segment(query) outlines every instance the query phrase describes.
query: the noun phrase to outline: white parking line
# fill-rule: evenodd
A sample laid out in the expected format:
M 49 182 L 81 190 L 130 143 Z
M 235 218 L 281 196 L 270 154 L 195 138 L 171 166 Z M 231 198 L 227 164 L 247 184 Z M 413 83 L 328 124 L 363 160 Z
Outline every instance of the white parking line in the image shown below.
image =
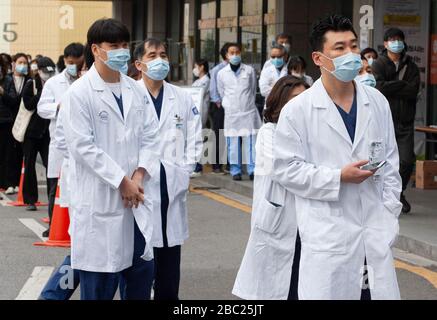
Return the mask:
M 26 282 L 21 290 L 15 300 L 37 300 L 43 288 L 47 282 L 51 275 L 54 269 L 53 267 L 36 266 L 33 271 L 30 277 Z
M 37 235 L 42 241 L 46 241 L 47 239 L 46 237 L 42 237 L 41 234 L 47 229 L 39 223 L 34 219 L 30 218 L 23 218 L 18 220 L 22 223 Z

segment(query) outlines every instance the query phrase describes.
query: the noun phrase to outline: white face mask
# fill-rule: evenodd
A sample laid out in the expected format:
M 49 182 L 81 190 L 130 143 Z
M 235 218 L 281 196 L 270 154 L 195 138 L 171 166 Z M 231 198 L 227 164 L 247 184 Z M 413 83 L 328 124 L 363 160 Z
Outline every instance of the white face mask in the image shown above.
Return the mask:
M 198 78 L 199 78 L 200 74 L 200 72 L 198 68 L 196 67 L 195 67 L 192 72 L 193 72 L 193 75 Z
M 38 73 L 40 77 L 44 82 L 48 80 L 50 77 L 51 79 L 52 73 L 46 73 L 40 70 L 39 69 Z
M 31 64 L 31 70 L 33 71 L 37 71 L 38 69 L 38 68 L 37 64 Z

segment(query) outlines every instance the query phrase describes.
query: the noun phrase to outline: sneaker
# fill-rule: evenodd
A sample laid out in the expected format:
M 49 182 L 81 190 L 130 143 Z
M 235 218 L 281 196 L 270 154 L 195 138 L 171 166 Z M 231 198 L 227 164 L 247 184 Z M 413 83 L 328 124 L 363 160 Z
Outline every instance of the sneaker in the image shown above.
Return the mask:
M 233 176 L 233 180 L 236 181 L 241 181 L 242 180 L 242 176 L 240 174 L 236 174 L 238 175 Z
M 37 206 L 36 208 L 35 204 L 31 204 L 26 207 L 26 211 L 37 211 Z
M 14 189 L 14 192 L 17 193 L 19 192 L 19 188 L 17 185 Z
M 14 187 L 8 187 L 5 192 L 6 195 L 11 195 L 15 193 Z
M 42 237 L 48 238 L 49 237 L 50 229 L 48 229 L 42 233 Z
M 217 174 L 224 174 L 222 170 L 218 168 L 216 169 L 215 169 L 210 173 Z
M 402 213 L 408 214 L 411 210 L 411 206 L 403 194 L 401 194 L 400 201 L 402 204 Z
M 202 172 L 193 172 L 192 174 L 191 172 L 190 178 L 196 178 L 201 176 L 202 174 Z

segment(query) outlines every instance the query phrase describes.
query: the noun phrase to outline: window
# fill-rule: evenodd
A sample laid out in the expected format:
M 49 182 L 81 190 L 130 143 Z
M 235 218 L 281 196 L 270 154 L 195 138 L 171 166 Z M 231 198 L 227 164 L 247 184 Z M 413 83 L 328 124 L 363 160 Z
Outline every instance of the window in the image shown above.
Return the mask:
M 201 13 L 201 19 L 207 27 L 200 29 L 200 58 L 205 59 L 211 63 L 214 63 L 216 55 L 216 46 L 215 48 L 216 40 L 215 32 L 216 6 L 216 0 L 202 0 L 200 9 Z
M 262 0 L 243 0 L 243 6 L 242 15 L 245 16 L 258 15 L 262 15 Z
M 236 42 L 238 33 L 237 23 L 238 19 L 237 20 L 238 14 L 238 0 L 221 0 L 220 3 L 220 18 L 227 18 L 225 19 L 220 19 L 220 23 L 218 25 L 219 29 L 219 49 L 227 42 Z

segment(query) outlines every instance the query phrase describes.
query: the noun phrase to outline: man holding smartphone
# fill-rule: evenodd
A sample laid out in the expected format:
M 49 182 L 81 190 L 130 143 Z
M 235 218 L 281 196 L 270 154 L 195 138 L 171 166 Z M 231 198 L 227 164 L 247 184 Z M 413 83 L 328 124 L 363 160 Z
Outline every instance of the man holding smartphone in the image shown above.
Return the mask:
M 313 62 L 320 67 L 322 77 L 309 89 L 289 102 L 283 109 L 277 126 L 274 147 L 274 162 L 275 180 L 295 195 L 298 227 L 302 242 L 298 294 L 300 299 L 399 299 L 400 297 L 391 248 L 399 230 L 398 219 L 402 206 L 399 199 L 402 186 L 399 171 L 399 158 L 389 103 L 384 96 L 372 87 L 362 85 L 354 81 L 362 66 L 357 36 L 349 19 L 337 14 L 319 21 L 313 28 L 311 38 Z M 379 166 L 367 168 L 362 167 L 369 163 Z

